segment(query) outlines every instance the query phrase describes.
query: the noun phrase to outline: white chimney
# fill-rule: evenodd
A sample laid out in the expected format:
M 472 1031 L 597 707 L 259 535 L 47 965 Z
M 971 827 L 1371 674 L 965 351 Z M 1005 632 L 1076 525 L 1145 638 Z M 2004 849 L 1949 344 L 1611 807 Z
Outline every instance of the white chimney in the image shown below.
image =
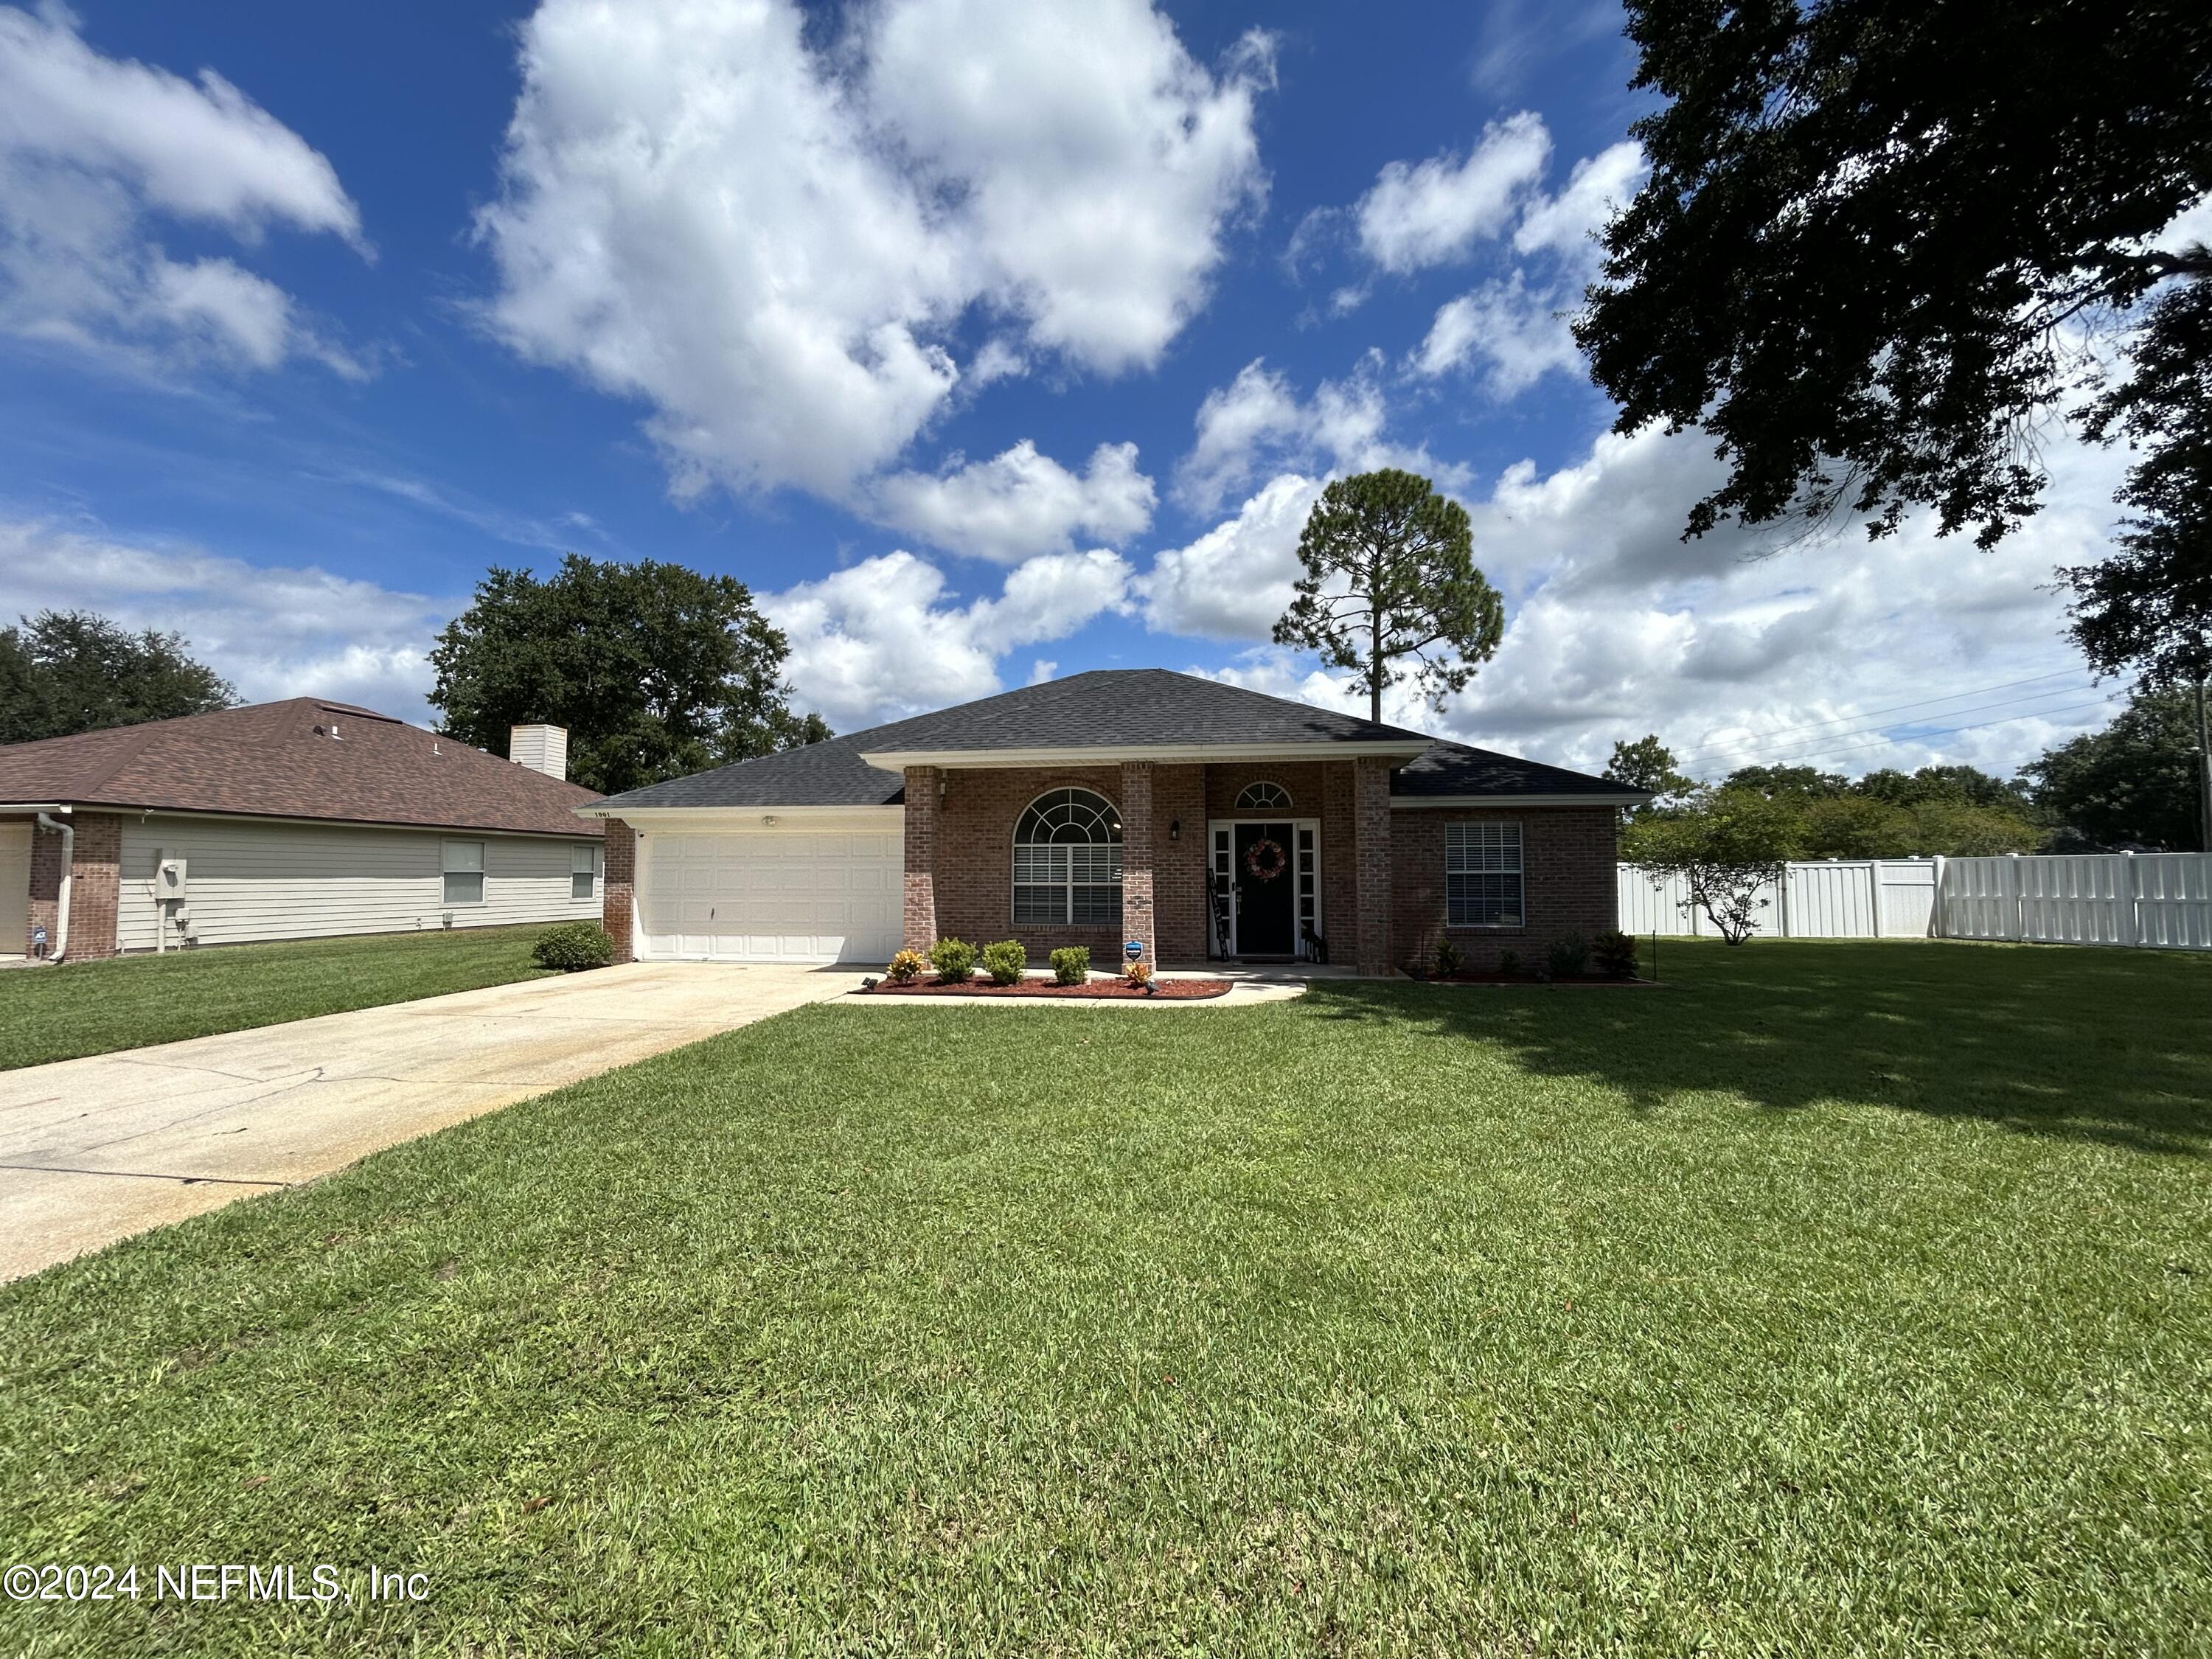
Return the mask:
M 509 757 L 514 762 L 563 781 L 567 775 L 568 732 L 564 727 L 545 724 L 527 724 L 511 726 Z

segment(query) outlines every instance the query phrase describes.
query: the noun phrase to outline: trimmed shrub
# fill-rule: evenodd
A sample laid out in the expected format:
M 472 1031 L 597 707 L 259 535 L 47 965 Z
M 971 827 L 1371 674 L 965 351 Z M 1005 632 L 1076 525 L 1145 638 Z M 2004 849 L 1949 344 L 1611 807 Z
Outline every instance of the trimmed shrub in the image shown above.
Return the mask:
M 981 962 L 994 984 L 1010 986 L 1019 983 L 1026 967 L 1026 951 L 1018 940 L 1007 939 L 987 945 L 981 952 Z
M 1568 934 L 1553 940 L 1548 948 L 1547 959 L 1550 975 L 1554 979 L 1583 977 L 1586 973 L 1589 958 L 1588 946 L 1580 934 Z
M 1434 969 L 1438 977 L 1449 977 L 1459 973 L 1464 966 L 1464 957 L 1461 950 L 1449 939 L 1439 940 L 1435 954 Z
M 542 967 L 560 971 L 571 972 L 604 967 L 613 963 L 616 945 L 611 936 L 598 923 L 579 921 L 558 925 L 539 935 L 533 945 L 532 957 Z
M 1056 949 L 1050 952 L 1049 960 L 1056 983 L 1063 985 L 1079 985 L 1086 981 L 1090 973 L 1090 951 L 1085 946 L 1071 946 Z
M 891 959 L 887 969 L 887 976 L 894 984 L 909 984 L 917 980 L 928 961 L 921 952 L 909 949 L 901 949 Z
M 1507 950 L 1501 953 L 1497 970 L 1503 978 L 1516 978 L 1523 976 L 1526 971 L 1524 965 L 1516 951 Z
M 1636 977 L 1638 968 L 1638 942 L 1632 935 L 1618 931 L 1607 931 L 1595 935 L 1594 954 L 1598 971 L 1605 976 L 1622 979 Z
M 929 959 L 940 980 L 948 983 L 964 983 L 972 977 L 978 953 L 973 945 L 955 938 L 939 939 L 931 948 Z

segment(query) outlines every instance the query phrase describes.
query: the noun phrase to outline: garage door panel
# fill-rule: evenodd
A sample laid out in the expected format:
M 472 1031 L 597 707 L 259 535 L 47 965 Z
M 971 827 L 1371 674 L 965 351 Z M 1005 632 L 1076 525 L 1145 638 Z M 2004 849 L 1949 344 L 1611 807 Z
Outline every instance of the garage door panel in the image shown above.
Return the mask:
M 898 948 L 902 930 L 902 836 L 882 834 L 763 833 L 748 835 L 649 835 L 640 872 L 639 914 L 648 957 L 729 960 L 882 962 Z

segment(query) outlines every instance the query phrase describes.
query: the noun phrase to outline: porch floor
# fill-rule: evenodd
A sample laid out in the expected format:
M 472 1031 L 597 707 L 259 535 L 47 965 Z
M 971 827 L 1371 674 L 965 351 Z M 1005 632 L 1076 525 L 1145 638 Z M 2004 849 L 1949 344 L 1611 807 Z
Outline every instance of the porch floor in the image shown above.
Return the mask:
M 1237 981 L 1302 983 L 1319 980 L 1352 980 L 1365 977 L 1350 965 L 1324 964 L 1299 961 L 1225 963 L 1215 960 L 1164 962 L 1158 971 L 1169 977 L 1209 977 Z

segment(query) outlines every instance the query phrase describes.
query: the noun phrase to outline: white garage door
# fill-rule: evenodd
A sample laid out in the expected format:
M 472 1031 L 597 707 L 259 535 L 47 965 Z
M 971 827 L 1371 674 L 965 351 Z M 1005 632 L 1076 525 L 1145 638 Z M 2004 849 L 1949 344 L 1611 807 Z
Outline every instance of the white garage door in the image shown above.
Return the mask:
M 902 933 L 902 842 L 899 833 L 805 833 L 788 830 L 726 835 L 649 834 L 644 839 L 640 878 L 639 915 L 647 958 L 884 963 L 900 947 Z

